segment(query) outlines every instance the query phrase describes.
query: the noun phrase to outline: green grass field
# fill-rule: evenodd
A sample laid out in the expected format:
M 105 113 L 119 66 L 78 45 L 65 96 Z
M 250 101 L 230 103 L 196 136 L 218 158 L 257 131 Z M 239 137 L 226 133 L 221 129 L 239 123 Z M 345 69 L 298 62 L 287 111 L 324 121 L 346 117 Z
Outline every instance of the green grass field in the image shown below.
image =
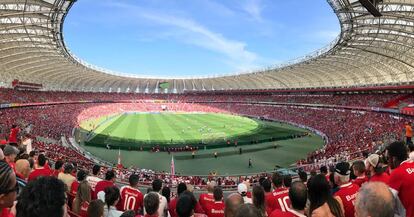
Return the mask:
M 93 129 L 85 144 L 93 146 L 104 146 L 109 145 L 114 148 L 134 149 L 140 147 L 153 147 L 154 145 L 176 147 L 190 145 L 225 146 L 228 141 L 236 141 L 241 145 L 250 144 L 254 141 L 270 141 L 271 138 L 280 138 L 302 133 L 299 131 L 291 129 L 287 130 L 271 124 L 270 123 L 244 117 L 224 114 L 200 113 L 126 113 L 118 115 L 104 118 L 100 118 L 93 122 L 93 120 L 81 125 L 84 129 Z
M 164 141 L 163 145 L 177 145 L 173 142 L 203 140 L 203 134 L 207 134 L 210 127 L 210 136 L 216 135 L 220 139 L 225 134 L 227 138 L 232 138 L 241 141 L 245 139 L 259 139 L 263 137 L 281 137 L 309 131 L 286 124 L 272 122 L 260 121 L 243 117 L 220 114 L 179 114 L 169 113 L 153 114 L 138 113 L 134 114 L 122 114 L 109 117 L 103 117 L 82 123 L 81 127 L 86 130 L 96 127 L 94 132 L 100 135 L 115 137 L 119 137 L 120 141 L 134 140 L 139 141 Z M 278 141 L 268 141 L 257 144 L 247 144 L 243 146 L 216 148 L 212 145 L 213 149 L 202 149 L 197 151 L 195 160 L 191 158 L 191 152 L 173 153 L 175 160 L 176 172 L 181 174 L 204 175 L 214 171 L 221 175 L 254 173 L 273 170 L 276 165 L 282 167 L 289 167 L 298 160 L 305 157 L 310 152 L 323 146 L 322 138 L 314 134 L 305 137 L 290 139 L 282 139 Z M 135 151 L 121 150 L 122 162 L 124 166 L 152 169 L 158 171 L 170 171 L 171 155 L 165 152 L 156 153 L 147 151 Z M 96 146 L 87 146 L 82 142 L 85 149 L 101 159 L 117 163 L 118 149 L 107 150 L 104 145 Z M 253 168 L 248 168 L 248 158 L 253 159 Z M 217 151 L 219 156 L 216 160 L 212 154 Z M 239 154 L 239 147 L 243 148 L 243 154 Z M 200 128 L 206 128 L 205 132 L 200 132 Z M 99 137 L 95 135 L 91 141 Z

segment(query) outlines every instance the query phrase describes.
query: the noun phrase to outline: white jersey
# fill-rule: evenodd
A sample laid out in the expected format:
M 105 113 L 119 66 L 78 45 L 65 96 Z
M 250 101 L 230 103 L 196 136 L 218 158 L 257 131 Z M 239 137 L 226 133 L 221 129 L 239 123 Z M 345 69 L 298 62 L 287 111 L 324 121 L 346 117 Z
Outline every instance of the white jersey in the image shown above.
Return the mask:
M 102 179 L 98 177 L 92 176 L 88 176 L 86 179 L 89 184 L 91 187 L 92 191 L 95 191 L 96 184 L 100 181 L 102 181 Z

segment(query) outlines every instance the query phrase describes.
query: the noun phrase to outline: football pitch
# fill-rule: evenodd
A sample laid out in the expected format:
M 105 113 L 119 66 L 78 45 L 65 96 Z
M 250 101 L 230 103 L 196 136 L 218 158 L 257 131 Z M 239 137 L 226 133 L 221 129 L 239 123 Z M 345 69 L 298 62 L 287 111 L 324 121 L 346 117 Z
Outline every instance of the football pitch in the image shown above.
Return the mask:
M 155 146 L 166 147 L 170 147 L 197 146 L 211 148 L 232 145 L 236 142 L 240 145 L 265 142 L 273 140 L 279 140 L 288 137 L 301 134 L 303 132 L 292 129 L 285 129 L 268 122 L 258 120 L 245 117 L 225 114 L 203 113 L 125 113 L 113 116 L 90 121 L 82 124 L 81 127 L 91 132 L 86 139 L 86 145 L 93 146 L 100 146 L 133 150 L 144 148 L 148 149 Z
M 144 168 L 160 171 L 169 171 L 172 156 L 174 155 L 176 172 L 181 174 L 204 175 L 214 172 L 221 175 L 255 173 L 272 170 L 276 167 L 289 167 L 298 160 L 306 157 L 307 153 L 323 146 L 324 142 L 321 137 L 306 130 L 282 123 L 265 121 L 244 117 L 225 114 L 199 113 L 166 113 L 125 113 L 84 121 L 80 126 L 85 130 L 91 132 L 85 141 L 81 143 L 87 151 L 104 160 L 116 163 L 118 156 L 118 149 L 121 149 L 122 164 L 127 167 Z M 179 152 L 170 154 L 166 152 L 138 151 L 142 147 L 151 147 L 155 145 L 162 147 L 174 147 L 188 145 L 192 145 L 200 147 L 193 160 L 191 152 Z M 253 162 L 253 168 L 248 168 L 248 162 L 251 158 Z M 310 135 L 297 137 L 293 135 L 303 134 L 307 133 Z M 234 146 L 234 141 L 238 141 L 238 147 Z M 214 158 L 214 152 L 218 152 L 218 157 Z M 111 150 L 106 148 L 109 143 Z M 226 141 L 232 141 L 229 146 Z

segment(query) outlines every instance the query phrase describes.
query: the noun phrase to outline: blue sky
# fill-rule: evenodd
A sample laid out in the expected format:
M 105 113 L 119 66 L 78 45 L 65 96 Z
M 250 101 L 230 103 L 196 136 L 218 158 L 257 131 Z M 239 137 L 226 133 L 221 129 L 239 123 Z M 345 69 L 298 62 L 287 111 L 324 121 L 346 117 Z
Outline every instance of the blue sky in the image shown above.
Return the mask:
M 82 0 L 76 2 L 67 16 L 64 27 L 65 43 L 75 55 L 92 64 L 112 70 L 130 74 L 166 77 L 203 76 L 216 75 L 246 71 L 280 63 L 305 55 L 326 45 L 334 39 L 340 31 L 339 22 L 326 0 Z

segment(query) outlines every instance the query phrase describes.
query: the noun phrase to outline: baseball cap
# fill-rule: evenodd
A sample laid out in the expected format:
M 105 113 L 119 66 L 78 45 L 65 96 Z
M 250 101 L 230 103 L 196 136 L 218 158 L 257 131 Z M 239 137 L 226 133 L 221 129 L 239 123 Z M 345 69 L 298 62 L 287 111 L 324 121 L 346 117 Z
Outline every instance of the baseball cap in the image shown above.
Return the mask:
M 15 147 L 10 145 L 6 145 L 3 151 L 4 155 L 5 156 L 9 156 L 15 154 L 13 155 L 17 155 L 19 154 L 19 150 Z
M 242 183 L 241 182 L 238 186 L 238 192 L 239 194 L 246 193 L 247 193 L 247 188 L 246 184 Z
M 380 159 L 379 160 L 379 155 L 377 154 L 372 154 L 370 155 L 369 155 L 367 159 L 365 161 L 366 166 L 368 164 L 369 164 L 375 168 L 378 166 Z
M 336 172 L 341 175 L 346 176 L 346 175 L 350 175 L 350 164 L 346 162 L 341 162 L 337 164 L 336 163 L 335 172 Z

